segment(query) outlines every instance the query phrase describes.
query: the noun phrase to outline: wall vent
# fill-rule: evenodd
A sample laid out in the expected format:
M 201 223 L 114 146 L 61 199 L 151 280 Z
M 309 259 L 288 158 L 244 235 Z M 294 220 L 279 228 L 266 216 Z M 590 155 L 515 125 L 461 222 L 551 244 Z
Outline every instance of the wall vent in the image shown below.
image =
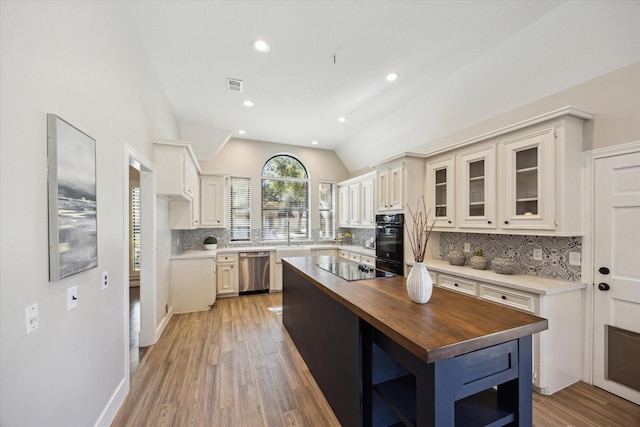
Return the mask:
M 228 78 L 226 80 L 227 86 L 227 90 L 234 92 L 241 93 L 243 92 L 243 82 L 244 81 L 236 79 Z

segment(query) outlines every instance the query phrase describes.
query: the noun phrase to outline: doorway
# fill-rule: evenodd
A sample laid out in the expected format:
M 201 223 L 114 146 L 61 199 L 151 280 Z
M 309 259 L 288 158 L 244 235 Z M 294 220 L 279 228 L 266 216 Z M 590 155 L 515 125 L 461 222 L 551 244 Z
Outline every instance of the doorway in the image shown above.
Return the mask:
M 131 147 L 127 147 L 125 160 L 126 166 L 125 213 L 125 224 L 124 235 L 127 242 L 124 261 L 128 266 L 125 276 L 125 320 L 126 348 L 125 352 L 127 375 L 129 382 L 145 353 L 145 349 L 156 342 L 156 331 L 154 319 L 154 313 L 156 289 L 155 224 L 156 209 L 154 185 L 154 171 L 150 162 Z M 137 188 L 135 201 L 132 197 L 131 187 Z
M 640 153 L 639 148 L 625 153 L 594 158 L 593 165 L 593 273 L 593 384 L 640 405 L 640 374 L 636 364 L 640 357 L 640 273 L 638 258 L 640 250 Z

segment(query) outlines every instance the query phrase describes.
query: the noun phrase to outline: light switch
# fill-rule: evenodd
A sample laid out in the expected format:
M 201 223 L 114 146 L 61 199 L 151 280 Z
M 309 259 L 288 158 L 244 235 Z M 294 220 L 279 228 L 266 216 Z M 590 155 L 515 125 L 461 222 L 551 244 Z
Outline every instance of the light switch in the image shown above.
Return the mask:
M 38 304 L 34 303 L 26 308 L 26 320 L 27 334 L 29 334 L 35 330 L 39 328 L 39 317 Z
M 463 252 L 470 252 L 470 243 L 466 242 L 468 243 L 464 243 L 464 247 Z
M 538 248 L 534 248 L 536 249 L 533 249 L 533 260 L 540 261 L 542 261 L 542 249 Z
M 67 289 L 67 311 L 70 311 L 76 308 L 78 304 L 78 286 L 74 286 Z
M 570 252 L 569 255 L 569 264 L 573 266 L 580 266 L 581 264 L 581 256 L 580 252 Z
M 102 277 L 101 288 L 103 291 L 107 289 L 108 287 L 108 271 L 104 271 L 102 274 Z

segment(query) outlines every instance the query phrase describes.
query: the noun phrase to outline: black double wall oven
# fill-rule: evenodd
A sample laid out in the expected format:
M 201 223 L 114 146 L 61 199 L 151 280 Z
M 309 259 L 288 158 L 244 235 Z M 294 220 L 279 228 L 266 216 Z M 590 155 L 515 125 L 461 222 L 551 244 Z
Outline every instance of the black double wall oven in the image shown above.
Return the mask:
M 404 274 L 403 262 L 404 258 L 404 214 L 388 214 L 384 215 L 376 215 L 376 268 L 382 270 L 394 273 L 400 275 Z

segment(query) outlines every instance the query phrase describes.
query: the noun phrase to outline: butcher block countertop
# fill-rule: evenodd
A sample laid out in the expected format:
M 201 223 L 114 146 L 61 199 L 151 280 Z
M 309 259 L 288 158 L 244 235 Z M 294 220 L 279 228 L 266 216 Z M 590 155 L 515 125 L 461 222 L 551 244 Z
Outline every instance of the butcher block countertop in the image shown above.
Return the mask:
M 317 266 L 318 262 L 327 262 L 327 257 L 297 257 L 293 258 L 283 258 L 283 262 L 289 265 L 295 273 L 304 277 L 323 292 L 425 362 L 431 363 L 530 335 L 548 329 L 548 323 L 546 319 L 481 300 L 434 287 L 430 301 L 424 305 L 411 302 L 406 291 L 405 278 L 401 276 L 354 281 L 347 281 Z M 344 258 L 334 258 L 335 261 L 345 262 Z

